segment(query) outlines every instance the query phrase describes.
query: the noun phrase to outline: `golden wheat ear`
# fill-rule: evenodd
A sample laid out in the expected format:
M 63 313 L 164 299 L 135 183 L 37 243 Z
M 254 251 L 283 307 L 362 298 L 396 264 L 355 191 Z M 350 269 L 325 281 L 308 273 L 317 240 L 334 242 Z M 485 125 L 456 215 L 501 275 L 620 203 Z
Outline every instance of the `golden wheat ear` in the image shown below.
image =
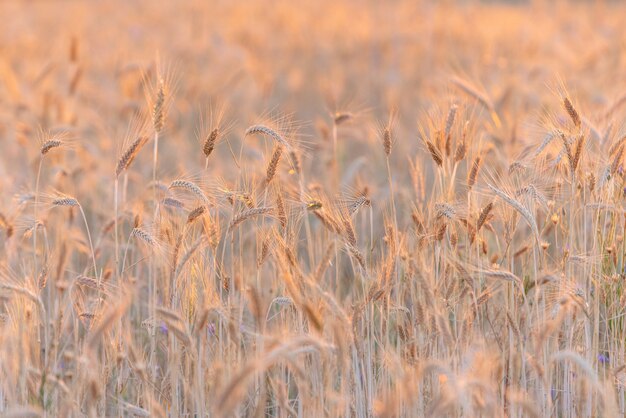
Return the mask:
M 140 136 L 127 148 L 118 161 L 116 166 L 115 173 L 116 177 L 117 177 L 130 166 L 137 156 L 142 148 L 148 141 L 148 136 Z

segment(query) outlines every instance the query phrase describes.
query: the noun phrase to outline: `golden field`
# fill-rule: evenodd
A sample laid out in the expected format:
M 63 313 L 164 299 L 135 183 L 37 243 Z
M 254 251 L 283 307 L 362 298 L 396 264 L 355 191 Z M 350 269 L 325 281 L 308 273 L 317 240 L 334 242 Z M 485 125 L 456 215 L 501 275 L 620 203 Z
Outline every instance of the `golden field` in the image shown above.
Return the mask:
M 618 417 L 626 415 L 626 242 L 626 155 L 626 30 L 626 6 L 620 2 L 336 1 L 8 1 L 0 3 L 3 28 L 0 32 L 0 415 L 10 417 L 55 416 L 260 417 Z

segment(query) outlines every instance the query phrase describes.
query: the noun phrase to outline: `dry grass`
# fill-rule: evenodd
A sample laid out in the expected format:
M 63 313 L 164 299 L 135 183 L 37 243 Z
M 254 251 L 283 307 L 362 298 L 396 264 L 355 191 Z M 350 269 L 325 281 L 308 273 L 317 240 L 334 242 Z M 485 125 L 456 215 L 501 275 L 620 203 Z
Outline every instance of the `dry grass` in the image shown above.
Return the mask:
M 422 416 L 593 417 L 626 415 L 626 243 L 624 154 L 626 146 L 623 5 L 536 1 L 529 4 L 349 0 L 344 2 L 241 2 L 68 2 L 0 3 L 4 20 L 0 38 L 0 415 L 7 416 L 417 417 Z

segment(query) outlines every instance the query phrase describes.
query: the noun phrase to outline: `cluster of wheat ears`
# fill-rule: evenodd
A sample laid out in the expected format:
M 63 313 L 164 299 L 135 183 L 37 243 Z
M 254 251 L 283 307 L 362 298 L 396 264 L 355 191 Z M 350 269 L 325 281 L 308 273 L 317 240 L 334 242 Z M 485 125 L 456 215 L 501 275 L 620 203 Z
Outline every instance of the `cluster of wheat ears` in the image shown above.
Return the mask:
M 71 37 L 68 56 L 32 73 L 0 59 L 0 91 L 8 100 L 0 104 L 0 359 L 0 411 L 7 416 L 370 417 L 465 416 L 469 417 L 622 416 L 626 412 L 625 167 L 626 133 L 622 126 L 626 97 L 614 94 L 601 102 L 573 90 L 569 76 L 551 73 L 541 92 L 532 95 L 519 79 L 502 88 L 488 87 L 457 69 L 431 82 L 439 93 L 401 72 L 377 74 L 372 89 L 393 89 L 394 77 L 422 87 L 405 95 L 430 97 L 418 107 L 408 106 L 401 90 L 387 96 L 373 92 L 362 104 L 326 98 L 327 112 L 307 103 L 306 70 L 294 73 L 276 89 L 303 95 L 284 107 L 269 100 L 251 110 L 242 91 L 254 84 L 262 97 L 269 84 L 262 69 L 286 69 L 259 53 L 239 76 L 221 77 L 226 93 L 211 85 L 211 104 L 195 103 L 203 78 L 185 74 L 195 43 L 163 48 L 179 54 L 116 67 L 114 76 L 125 102 L 112 106 L 107 87 L 97 88 L 81 58 L 81 37 Z M 351 42 L 374 46 L 368 60 L 387 62 L 389 48 L 405 40 L 388 26 L 363 19 L 340 40 L 330 41 L 333 27 L 351 13 L 337 10 L 322 19 L 316 63 L 336 49 L 350 63 Z M 472 31 L 453 28 L 465 12 L 453 12 L 430 32 L 432 45 L 449 46 L 445 33 L 459 41 Z M 505 45 L 512 52 L 515 38 L 496 35 L 478 34 L 466 42 L 483 49 L 483 58 L 457 52 L 471 62 L 490 62 L 486 44 Z M 296 58 L 308 40 L 256 31 Z M 298 11 L 282 4 L 285 19 L 282 33 L 297 33 Z M 65 74 L 63 87 L 42 89 L 56 71 Z M 576 69 L 594 75 L 592 63 L 605 62 L 595 54 Z M 438 65 L 435 51 L 430 64 L 407 64 L 413 72 Z M 238 31 L 249 51 L 266 50 Z M 515 11 L 499 11 L 520 28 Z M 238 7 L 227 22 L 246 18 Z M 620 52 L 601 51 L 619 63 Z M 486 17 L 492 20 L 494 10 L 480 6 Z M 532 82 L 531 64 L 521 74 Z

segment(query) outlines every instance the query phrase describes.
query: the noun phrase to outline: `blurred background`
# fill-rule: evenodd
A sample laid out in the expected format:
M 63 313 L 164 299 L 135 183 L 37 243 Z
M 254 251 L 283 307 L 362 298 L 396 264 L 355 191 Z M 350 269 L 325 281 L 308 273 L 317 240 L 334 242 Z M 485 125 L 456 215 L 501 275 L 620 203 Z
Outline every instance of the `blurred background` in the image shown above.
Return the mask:
M 450 95 L 450 77 L 457 76 L 477 84 L 495 101 L 506 101 L 511 118 L 523 118 L 529 108 L 540 109 L 545 91 L 561 78 L 581 101 L 606 106 L 624 88 L 625 33 L 622 26 L 625 7 L 623 2 L 545 2 L 303 1 L 177 1 L 173 2 L 133 1 L 82 2 L 66 1 L 1 2 L 0 13 L 5 23 L 0 34 L 0 126 L 3 142 L 15 136 L 14 120 L 44 125 L 67 124 L 83 127 L 111 129 L 120 118 L 120 113 L 143 103 L 142 74 L 151 72 L 158 57 L 175 71 L 178 89 L 170 118 L 170 135 L 187 127 L 190 118 L 197 117 L 198 108 L 212 102 L 227 102 L 232 105 L 234 118 L 248 124 L 250 116 L 274 109 L 294 114 L 296 120 L 307 121 L 306 134 L 315 135 L 315 120 L 338 110 L 367 111 L 374 117 L 384 117 L 391 105 L 401 109 L 401 128 L 414 129 L 416 115 L 434 101 Z

